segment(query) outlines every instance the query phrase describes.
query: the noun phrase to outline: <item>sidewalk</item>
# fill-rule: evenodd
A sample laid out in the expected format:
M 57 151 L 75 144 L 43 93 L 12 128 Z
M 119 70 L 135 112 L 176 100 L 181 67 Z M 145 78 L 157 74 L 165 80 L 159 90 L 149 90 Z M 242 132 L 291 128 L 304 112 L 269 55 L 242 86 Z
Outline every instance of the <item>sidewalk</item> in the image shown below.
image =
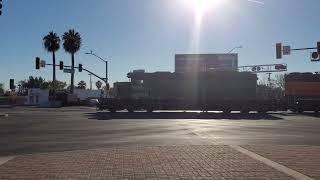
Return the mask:
M 238 151 L 231 146 L 223 145 L 203 145 L 197 146 L 193 145 L 191 146 L 167 146 L 124 148 L 126 147 L 119 147 L 104 149 L 50 153 L 46 153 L 30 155 L 23 155 L 9 158 L 4 164 L 0 165 L 0 179 L 256 179 L 294 179 L 293 177 L 249 156 Z M 288 167 L 305 175 L 316 179 L 320 179 L 320 147 L 294 146 L 244 146 L 240 147 L 263 156 Z M 301 159 L 303 163 L 289 163 L 292 162 L 299 162 Z M 293 153 L 291 149 L 297 149 Z

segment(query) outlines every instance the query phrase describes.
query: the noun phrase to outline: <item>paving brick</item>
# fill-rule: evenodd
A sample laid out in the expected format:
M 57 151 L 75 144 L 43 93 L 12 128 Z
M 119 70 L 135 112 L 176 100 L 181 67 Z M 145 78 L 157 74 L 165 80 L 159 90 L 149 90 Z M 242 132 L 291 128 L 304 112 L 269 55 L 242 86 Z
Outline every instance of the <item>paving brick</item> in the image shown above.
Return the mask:
M 283 165 L 289 168 L 299 172 L 315 179 L 320 179 L 320 146 L 313 146 L 291 145 L 253 145 L 249 146 L 241 146 L 244 148 L 271 160 Z
M 0 166 L 0 179 L 138 179 L 215 179 L 292 179 L 282 173 L 235 150 L 227 146 L 221 146 L 201 145 L 199 146 L 171 146 L 124 148 L 119 147 L 113 148 L 82 151 L 75 151 L 18 156 L 14 159 Z

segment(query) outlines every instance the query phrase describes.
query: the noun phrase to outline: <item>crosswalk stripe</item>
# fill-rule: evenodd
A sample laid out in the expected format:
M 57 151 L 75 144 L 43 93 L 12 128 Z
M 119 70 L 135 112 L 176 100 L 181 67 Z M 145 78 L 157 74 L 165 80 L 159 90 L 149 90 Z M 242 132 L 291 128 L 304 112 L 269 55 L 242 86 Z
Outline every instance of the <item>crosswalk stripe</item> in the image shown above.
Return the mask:
M 0 166 L 11 160 L 15 158 L 15 156 L 9 156 L 5 157 L 0 157 Z
M 285 166 L 273 161 L 266 158 L 248 150 L 239 146 L 235 145 L 230 145 L 230 147 L 248 156 L 265 164 L 273 168 L 290 176 L 296 179 L 301 180 L 314 180 L 314 179 L 301 173 L 291 169 Z

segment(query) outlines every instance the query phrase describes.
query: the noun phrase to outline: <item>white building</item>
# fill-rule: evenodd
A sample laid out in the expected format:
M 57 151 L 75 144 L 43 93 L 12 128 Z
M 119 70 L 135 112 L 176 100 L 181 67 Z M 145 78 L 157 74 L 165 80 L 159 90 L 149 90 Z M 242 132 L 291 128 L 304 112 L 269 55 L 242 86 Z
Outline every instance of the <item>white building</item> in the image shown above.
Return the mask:
M 74 89 L 74 93 L 73 94 L 77 96 L 77 99 L 78 97 L 80 101 L 83 101 L 88 99 L 89 98 L 98 98 L 102 96 L 102 90 L 96 90 L 80 89 Z
M 228 70 L 237 71 L 238 67 L 238 54 L 232 54 L 234 53 L 230 54 L 176 54 L 175 57 L 175 72 L 180 73 L 185 73 L 197 71 L 201 72 L 205 72 L 215 70 Z
M 49 104 L 49 91 L 48 89 L 30 88 L 29 90 L 28 88 L 28 93 L 25 105 L 34 105 L 45 106 Z

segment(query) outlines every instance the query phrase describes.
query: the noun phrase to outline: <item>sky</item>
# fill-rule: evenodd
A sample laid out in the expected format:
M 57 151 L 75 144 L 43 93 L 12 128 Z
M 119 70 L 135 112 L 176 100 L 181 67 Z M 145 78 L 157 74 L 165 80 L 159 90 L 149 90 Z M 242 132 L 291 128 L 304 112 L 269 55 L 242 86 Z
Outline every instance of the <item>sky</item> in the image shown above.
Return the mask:
M 280 60 L 275 59 L 275 43 L 280 42 L 293 48 L 316 47 L 316 41 L 320 41 L 320 25 L 318 18 L 320 0 L 262 0 L 258 2 L 245 0 L 228 0 L 208 10 L 203 14 L 200 27 L 197 27 L 197 18 L 196 13 L 186 1 L 196 1 L 193 0 L 65 0 L 44 1 L 40 0 L 3 0 L 3 12 L 0 18 L 0 83 L 4 83 L 7 89 L 9 85 L 9 79 L 13 78 L 17 82 L 32 76 L 41 76 L 48 80 L 52 80 L 52 67 L 46 67 L 36 71 L 34 63 L 37 56 L 49 63 L 53 62 L 51 54 L 45 51 L 41 40 L 48 32 L 52 30 L 61 35 L 70 29 L 74 29 L 80 33 L 82 38 L 82 45 L 80 51 L 75 54 L 75 64 L 82 63 L 84 68 L 91 70 L 104 77 L 105 73 L 105 64 L 97 58 L 84 54 L 91 50 L 109 61 L 109 82 L 128 81 L 125 74 L 136 69 L 144 69 L 149 72 L 160 71 L 174 71 L 174 55 L 181 53 L 225 53 L 236 46 L 242 45 L 243 49 L 236 49 L 235 53 L 239 53 L 239 65 L 271 64 L 276 63 L 288 63 L 288 72 L 312 72 L 320 70 L 320 64 L 316 62 L 310 62 L 310 51 L 304 51 L 294 52 Z M 65 65 L 70 65 L 71 57 L 62 48 L 56 53 L 57 61 L 63 60 Z M 57 69 L 57 79 L 63 81 L 70 82 L 70 74 L 66 74 Z M 89 84 L 89 77 L 87 72 L 77 73 L 74 81 L 84 80 Z M 194 46 L 195 30 L 198 38 L 197 46 Z M 98 81 L 94 77 L 93 82 Z

